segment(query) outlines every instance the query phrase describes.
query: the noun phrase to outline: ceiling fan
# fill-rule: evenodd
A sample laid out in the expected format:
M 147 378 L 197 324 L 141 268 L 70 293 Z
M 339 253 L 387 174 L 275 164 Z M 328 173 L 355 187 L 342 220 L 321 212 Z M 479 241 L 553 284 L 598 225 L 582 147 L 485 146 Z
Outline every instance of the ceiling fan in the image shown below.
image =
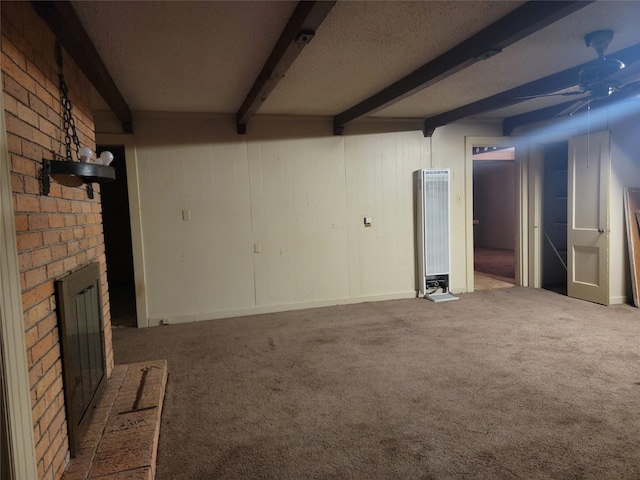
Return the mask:
M 640 92 L 640 81 L 626 84 L 617 79 L 615 74 L 626 68 L 625 64 L 617 59 L 605 57 L 606 50 L 613 37 L 613 30 L 600 30 L 586 34 L 584 38 L 586 46 L 594 49 L 598 56 L 598 60 L 590 63 L 578 72 L 578 82 L 575 86 L 552 93 L 522 98 L 538 98 L 554 96 L 581 96 L 587 94 L 589 95 L 580 99 L 556 115 L 561 116 L 567 115 L 572 116 L 595 100 L 603 100 L 618 92 L 636 91 Z

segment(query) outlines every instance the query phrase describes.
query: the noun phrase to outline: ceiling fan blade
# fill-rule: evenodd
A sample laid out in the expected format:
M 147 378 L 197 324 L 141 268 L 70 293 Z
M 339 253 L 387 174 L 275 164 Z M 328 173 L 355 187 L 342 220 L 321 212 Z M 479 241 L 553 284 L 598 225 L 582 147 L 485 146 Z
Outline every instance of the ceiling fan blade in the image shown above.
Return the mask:
M 615 80 L 619 81 L 624 84 L 626 80 L 632 79 L 640 77 L 640 61 L 631 62 L 627 61 L 625 68 L 618 71 L 609 76 L 608 79 Z
M 593 99 L 591 98 L 586 98 L 578 101 L 556 115 L 556 117 L 568 116 L 571 117 L 580 110 L 591 103 Z
M 609 97 L 608 99 L 615 102 L 615 101 L 636 96 L 640 97 L 640 81 L 633 81 L 618 87 L 616 87 Z
M 640 92 L 640 81 L 634 81 L 636 82 L 631 82 L 617 88 L 616 91 L 620 91 L 626 93 L 632 93 L 636 91 Z
M 586 93 L 586 91 L 578 85 L 577 85 L 549 93 L 545 94 L 533 95 L 529 96 L 517 97 L 514 99 L 521 100 L 526 100 L 539 98 L 543 98 L 557 96 L 574 96 L 581 95 Z

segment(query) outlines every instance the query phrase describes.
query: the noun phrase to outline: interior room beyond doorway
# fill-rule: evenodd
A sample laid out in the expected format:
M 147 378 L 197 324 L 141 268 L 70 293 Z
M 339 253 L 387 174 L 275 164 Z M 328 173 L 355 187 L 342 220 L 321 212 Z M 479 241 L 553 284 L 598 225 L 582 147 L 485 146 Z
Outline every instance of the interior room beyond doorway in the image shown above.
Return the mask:
M 473 196 L 474 250 L 474 276 L 475 290 L 485 290 L 510 287 L 516 284 L 515 275 L 515 227 L 516 217 L 515 186 L 515 147 L 498 146 L 474 146 L 473 151 Z
M 133 327 L 137 326 L 136 313 L 136 302 L 131 231 L 130 211 L 127 184 L 127 176 L 125 156 L 125 147 L 118 145 L 98 145 L 97 151 L 110 150 L 114 155 L 114 159 L 111 165 L 116 169 L 116 181 L 102 185 L 101 192 L 105 245 L 112 325 L 118 327 Z

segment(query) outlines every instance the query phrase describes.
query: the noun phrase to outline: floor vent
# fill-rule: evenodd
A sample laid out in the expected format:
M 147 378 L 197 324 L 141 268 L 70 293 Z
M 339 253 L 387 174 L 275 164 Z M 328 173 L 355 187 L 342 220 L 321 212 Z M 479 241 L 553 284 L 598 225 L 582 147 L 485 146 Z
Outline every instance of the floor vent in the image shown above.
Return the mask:
M 63 377 L 71 457 L 75 456 L 89 425 L 94 408 L 106 383 L 102 309 L 101 305 L 100 272 L 99 264 L 93 263 L 55 282 L 57 299 L 59 328 L 61 341 Z

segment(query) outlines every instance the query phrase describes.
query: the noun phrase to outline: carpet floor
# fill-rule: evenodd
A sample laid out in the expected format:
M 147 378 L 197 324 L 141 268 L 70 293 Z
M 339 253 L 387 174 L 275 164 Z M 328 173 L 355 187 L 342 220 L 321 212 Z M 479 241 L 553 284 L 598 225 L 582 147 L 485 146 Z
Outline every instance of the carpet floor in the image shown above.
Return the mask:
M 513 283 L 515 282 L 515 255 L 513 250 L 496 249 L 479 247 L 474 247 L 474 269 L 475 271 L 491 275 Z
M 116 363 L 128 363 L 167 358 L 169 375 L 161 426 L 156 479 L 640 479 L 640 311 L 630 306 L 603 307 L 541 290 L 516 287 L 460 295 L 460 300 L 435 304 L 419 298 L 323 308 L 144 329 L 114 328 L 113 334 Z

